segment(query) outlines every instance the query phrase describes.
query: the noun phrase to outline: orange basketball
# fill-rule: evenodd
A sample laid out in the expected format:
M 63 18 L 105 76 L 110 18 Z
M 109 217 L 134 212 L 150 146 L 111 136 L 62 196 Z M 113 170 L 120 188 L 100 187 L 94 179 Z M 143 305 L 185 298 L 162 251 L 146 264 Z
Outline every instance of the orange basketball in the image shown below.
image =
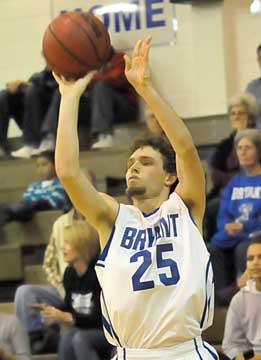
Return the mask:
M 48 65 L 54 72 L 67 78 L 79 78 L 83 76 L 88 72 L 92 70 L 98 69 L 109 60 L 111 53 L 111 47 L 110 38 L 107 30 L 103 23 L 96 17 L 89 12 L 75 11 L 67 12 L 60 15 L 53 20 L 45 31 L 42 44 L 43 53 Z

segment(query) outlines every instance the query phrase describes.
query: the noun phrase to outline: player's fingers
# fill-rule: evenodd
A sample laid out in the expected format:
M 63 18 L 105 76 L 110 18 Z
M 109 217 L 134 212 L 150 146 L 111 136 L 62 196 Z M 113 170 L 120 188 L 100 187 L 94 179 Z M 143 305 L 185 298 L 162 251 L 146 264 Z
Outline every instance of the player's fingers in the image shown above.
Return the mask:
M 87 84 L 86 85 L 91 81 L 93 77 L 97 72 L 97 70 L 94 70 L 89 72 L 81 79 L 83 83 Z
M 138 56 L 139 56 L 141 45 L 142 44 L 142 40 L 138 40 L 134 48 L 132 53 L 132 57 L 134 58 Z
M 142 44 L 141 50 L 141 54 L 146 61 L 147 62 L 148 62 L 149 54 L 150 47 L 152 38 L 153 37 L 150 36 L 146 37 Z
M 52 71 L 53 76 L 58 84 L 60 84 L 61 80 L 60 76 L 53 71 L 53 73 Z
M 125 69 L 126 71 L 130 70 L 131 66 L 131 59 L 129 55 L 125 54 L 124 57 L 125 65 Z

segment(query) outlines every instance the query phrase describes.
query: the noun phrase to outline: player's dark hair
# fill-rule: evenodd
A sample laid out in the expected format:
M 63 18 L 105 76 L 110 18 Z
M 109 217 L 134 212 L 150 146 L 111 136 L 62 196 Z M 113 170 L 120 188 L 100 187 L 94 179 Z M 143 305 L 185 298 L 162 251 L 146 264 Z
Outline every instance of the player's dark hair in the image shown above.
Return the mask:
M 134 139 L 130 147 L 130 152 L 131 154 L 138 149 L 146 146 L 150 146 L 161 154 L 163 161 L 163 169 L 169 173 L 176 174 L 176 168 L 175 153 L 166 136 L 162 135 L 155 135 L 148 132 L 144 132 Z
M 261 52 L 261 44 L 259 44 L 257 48 L 257 54 L 260 50 Z

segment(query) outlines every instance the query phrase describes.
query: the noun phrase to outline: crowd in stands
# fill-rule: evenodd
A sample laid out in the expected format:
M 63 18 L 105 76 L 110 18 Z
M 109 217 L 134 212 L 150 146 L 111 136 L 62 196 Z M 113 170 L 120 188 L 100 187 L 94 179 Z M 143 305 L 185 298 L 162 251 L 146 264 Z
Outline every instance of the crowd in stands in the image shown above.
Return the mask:
M 28 81 L 14 81 L 7 84 L 6 88 L 0 92 L 0 157 L 5 158 L 9 153 L 7 134 L 9 121 L 12 117 L 23 132 L 23 147 L 10 153 L 17 158 L 35 158 L 39 181 L 28 186 L 21 201 L 9 204 L 0 204 L 0 227 L 11 221 L 30 221 L 36 212 L 55 209 L 65 212 L 54 224 L 50 239 L 45 251 L 43 267 L 48 284 L 22 285 L 17 288 L 14 301 L 15 316 L 0 313 L 0 360 L 29 360 L 32 354 L 56 351 L 60 360 L 110 359 L 113 351 L 104 336 L 100 304 L 100 288 L 94 269 L 99 252 L 98 234 L 78 211 L 74 209 L 55 172 L 54 153 L 60 98 L 59 90 L 50 70 L 46 68 L 40 72 L 32 75 Z M 229 305 L 223 343 L 223 352 L 228 358 L 239 360 L 247 358 L 261 359 L 261 170 L 261 77 L 247 84 L 246 91 L 231 98 L 228 102 L 228 116 L 232 132 L 217 145 L 209 161 L 213 186 L 207 197 L 205 220 L 205 235 L 213 267 L 217 304 Z M 110 62 L 95 75 L 90 87 L 81 98 L 79 112 L 79 125 L 88 128 L 92 149 L 102 149 L 114 146 L 113 128 L 115 123 L 138 120 L 139 114 L 139 101 L 138 96 L 125 78 L 123 53 L 113 50 Z M 148 130 L 156 135 L 165 136 L 150 108 L 145 108 L 145 117 Z M 261 68 L 261 44 L 257 50 L 258 61 Z
M 222 346 L 225 354 L 232 359 L 261 359 L 261 344 L 260 340 L 261 328 L 261 313 L 260 309 L 261 299 L 261 235 L 254 237 L 249 244 L 247 250 L 247 260 L 246 264 L 247 272 L 247 280 L 245 285 L 233 298 L 229 306 L 226 319 L 224 337 Z
M 7 84 L 6 88 L 0 92 L 0 157 L 6 157 L 9 149 L 8 145 L 7 136 L 8 127 L 10 119 L 13 118 L 23 133 L 23 146 L 17 150 L 11 152 L 11 157 L 22 158 L 29 158 L 32 156 L 48 150 L 54 150 L 58 119 L 60 100 L 60 94 L 55 80 L 50 70 L 46 67 L 43 71 L 33 74 L 28 81 L 13 81 Z M 78 124 L 82 127 L 87 128 L 91 144 L 93 149 L 112 147 L 114 144 L 113 129 L 114 123 L 120 123 L 136 121 L 139 116 L 139 101 L 138 96 L 133 88 L 126 79 L 124 72 L 125 62 L 124 64 L 123 52 L 116 51 L 112 48 L 111 58 L 106 64 L 94 77 L 88 89 L 81 98 L 80 103 L 78 119 Z
M 36 170 L 39 177 L 39 181 L 29 185 L 23 194 L 23 199 L 20 201 L 12 203 L 0 203 L 0 227 L 11 221 L 22 221 L 20 222 L 31 220 L 35 212 L 40 211 L 56 209 L 60 209 L 66 211 L 68 211 L 71 206 L 69 198 L 56 175 L 54 159 L 54 151 L 46 151 L 36 156 Z

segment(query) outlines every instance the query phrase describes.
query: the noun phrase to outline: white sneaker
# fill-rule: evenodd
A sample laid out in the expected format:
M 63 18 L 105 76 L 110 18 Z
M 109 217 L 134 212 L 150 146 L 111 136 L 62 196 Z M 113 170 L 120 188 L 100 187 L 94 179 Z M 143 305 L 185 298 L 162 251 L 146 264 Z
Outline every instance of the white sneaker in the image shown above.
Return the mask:
M 98 141 L 92 145 L 92 149 L 100 149 L 112 147 L 114 146 L 114 139 L 112 135 L 110 134 L 100 134 L 98 138 Z
M 35 148 L 33 146 L 25 145 L 23 147 L 15 151 L 11 152 L 11 155 L 12 157 L 21 158 L 29 159 L 32 155 L 32 153 Z
M 39 147 L 33 150 L 32 155 L 38 155 L 43 152 L 48 151 L 54 151 L 55 145 L 55 140 L 53 135 L 52 134 L 48 134 L 45 138 L 43 138 L 41 142 Z

